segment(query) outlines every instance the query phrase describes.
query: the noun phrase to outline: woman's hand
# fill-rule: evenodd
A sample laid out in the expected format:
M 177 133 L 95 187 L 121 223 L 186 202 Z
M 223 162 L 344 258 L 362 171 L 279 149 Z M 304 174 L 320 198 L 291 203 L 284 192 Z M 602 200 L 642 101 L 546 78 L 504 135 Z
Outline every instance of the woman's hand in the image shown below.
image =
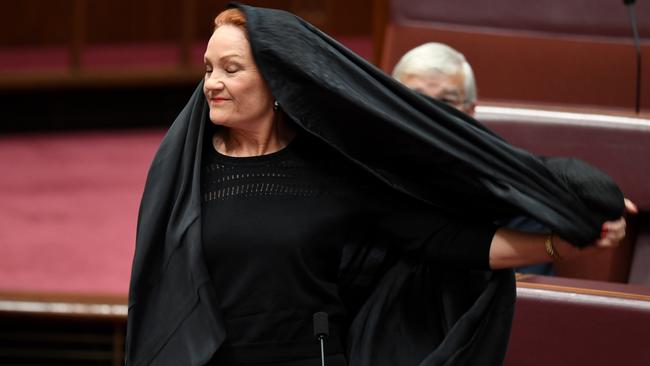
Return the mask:
M 595 243 L 595 247 L 605 248 L 616 247 L 625 236 L 626 234 L 626 221 L 624 217 L 622 217 L 617 220 L 603 223 L 602 228 L 601 236 Z M 638 213 L 638 210 L 635 204 L 625 197 L 625 204 L 626 212 L 632 214 Z
M 571 259 L 587 255 L 607 249 L 617 247 L 626 235 L 626 222 L 625 217 L 620 217 L 618 220 L 603 222 L 600 238 L 595 241 L 593 245 L 583 248 L 576 247 L 562 239 L 558 238 L 554 240 L 555 246 L 563 259 Z M 635 204 L 625 197 L 625 208 L 627 213 L 636 214 L 638 210 Z
M 548 235 L 540 234 L 529 234 L 502 228 L 495 233 L 490 250 L 490 267 L 494 269 L 518 267 L 551 261 L 545 247 L 544 242 Z M 571 259 L 582 256 L 608 248 L 616 247 L 625 236 L 626 232 L 626 219 L 622 217 L 616 220 L 603 223 L 601 237 L 591 246 L 584 248 L 579 248 L 556 236 L 553 236 L 553 245 L 563 260 Z M 625 203 L 626 213 L 635 214 L 639 211 L 635 204 L 626 198 Z

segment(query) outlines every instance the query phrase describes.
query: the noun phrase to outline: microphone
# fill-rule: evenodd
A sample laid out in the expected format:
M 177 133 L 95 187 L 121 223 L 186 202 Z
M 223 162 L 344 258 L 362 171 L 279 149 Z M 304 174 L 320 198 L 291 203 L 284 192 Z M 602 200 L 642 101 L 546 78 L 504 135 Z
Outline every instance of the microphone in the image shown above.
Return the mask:
M 314 336 L 320 341 L 321 351 L 321 360 L 322 366 L 325 366 L 324 345 L 324 341 L 329 335 L 329 329 L 328 314 L 324 312 L 318 312 L 313 315 L 313 320 Z
M 642 58 L 641 54 L 640 41 L 637 24 L 635 10 L 634 6 L 636 1 L 634 0 L 623 0 L 624 4 L 628 9 L 636 52 L 636 92 L 635 109 L 637 114 L 640 113 L 641 84 L 641 74 L 642 70 L 641 66 Z

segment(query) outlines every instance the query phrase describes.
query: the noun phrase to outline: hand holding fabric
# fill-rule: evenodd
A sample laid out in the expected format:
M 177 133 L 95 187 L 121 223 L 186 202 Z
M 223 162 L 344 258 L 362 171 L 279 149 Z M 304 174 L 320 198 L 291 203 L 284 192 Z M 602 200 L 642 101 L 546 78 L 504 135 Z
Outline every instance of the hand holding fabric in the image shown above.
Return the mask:
M 604 222 L 602 226 L 601 236 L 590 246 L 583 248 L 579 248 L 570 243 L 562 239 L 558 238 L 555 245 L 564 260 L 569 259 L 586 256 L 596 252 L 618 247 L 626 235 L 627 222 L 623 215 L 618 219 Z M 628 214 L 637 214 L 638 210 L 635 204 L 630 199 L 624 198 L 625 209 Z

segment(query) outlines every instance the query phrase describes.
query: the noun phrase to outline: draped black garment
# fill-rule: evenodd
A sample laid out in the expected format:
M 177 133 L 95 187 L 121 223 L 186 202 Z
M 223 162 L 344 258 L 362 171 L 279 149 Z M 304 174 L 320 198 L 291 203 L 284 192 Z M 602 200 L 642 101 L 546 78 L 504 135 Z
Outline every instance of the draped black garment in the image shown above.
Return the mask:
M 582 247 L 597 239 L 602 222 L 622 216 L 624 199 L 618 187 L 603 173 L 577 159 L 543 159 L 510 145 L 469 117 L 406 88 L 311 25 L 287 12 L 235 5 L 246 13 L 249 38 L 255 61 L 284 112 L 305 132 L 325 142 L 336 152 L 390 186 L 432 206 L 436 210 L 490 222 L 514 215 L 525 215 L 545 224 L 555 233 Z M 141 202 L 129 298 L 126 350 L 126 365 L 205 365 L 222 343 L 226 334 L 201 249 L 200 159 L 208 109 L 200 84 L 167 133 L 152 163 Z M 443 269 L 405 259 L 397 262 L 379 279 L 360 275 L 377 263 L 373 252 L 347 257 L 341 270 L 342 292 L 352 294 L 374 287 L 366 301 L 361 304 L 349 330 L 347 349 L 350 365 L 498 365 L 503 362 L 512 320 L 515 296 L 513 271 L 506 270 L 489 272 Z

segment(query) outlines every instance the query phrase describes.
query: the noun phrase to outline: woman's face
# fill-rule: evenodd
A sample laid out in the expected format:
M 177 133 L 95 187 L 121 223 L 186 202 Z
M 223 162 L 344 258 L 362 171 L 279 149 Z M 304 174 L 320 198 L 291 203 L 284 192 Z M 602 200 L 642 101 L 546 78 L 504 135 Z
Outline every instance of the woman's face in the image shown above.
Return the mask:
M 204 91 L 210 110 L 210 119 L 213 123 L 231 128 L 254 129 L 265 123 L 273 123 L 273 98 L 253 59 L 249 43 L 243 30 L 236 26 L 230 25 L 222 25 L 215 30 L 209 41 L 204 57 L 206 70 L 204 86 Z

